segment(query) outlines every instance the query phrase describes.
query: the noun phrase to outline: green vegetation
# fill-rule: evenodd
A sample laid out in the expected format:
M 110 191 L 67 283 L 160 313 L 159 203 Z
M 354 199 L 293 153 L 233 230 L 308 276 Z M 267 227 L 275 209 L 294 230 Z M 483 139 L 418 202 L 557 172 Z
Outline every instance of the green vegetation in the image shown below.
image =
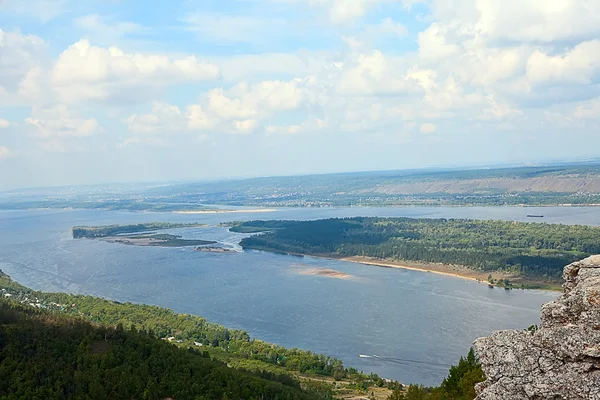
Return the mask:
M 117 243 L 131 245 L 170 247 L 201 246 L 218 243 L 215 241 L 211 241 L 195 239 L 183 239 L 181 235 L 163 234 L 157 234 L 154 232 L 147 232 L 165 229 L 186 228 L 204 226 L 203 224 L 169 223 L 162 223 L 155 222 L 130 225 L 89 226 L 77 226 L 72 229 L 73 238 L 103 238 L 112 243 Z M 135 232 L 146 232 L 141 234 Z M 136 235 L 125 235 L 128 233 L 132 234 Z
M 231 398 L 258 399 L 310 399 L 323 398 L 302 391 L 298 382 L 287 377 L 265 374 L 258 375 L 234 369 L 197 350 L 179 348 L 157 338 L 150 332 L 132 327 L 126 331 L 121 324 L 114 327 L 96 326 L 77 318 L 0 300 L 0 397 L 7 399 L 134 399 L 163 399 L 169 397 L 180 399 L 227 399 Z
M 296 254 L 331 256 L 361 256 L 398 261 L 413 261 L 461 265 L 483 271 L 503 271 L 526 277 L 553 280 L 560 279 L 563 267 L 572 262 L 600 252 L 600 228 L 595 227 L 532 223 L 446 219 L 374 218 L 361 218 L 331 219 L 312 221 L 251 221 L 239 225 L 243 226 L 278 229 L 243 239 L 240 244 L 246 248 Z M 501 285 L 511 286 L 511 282 L 502 281 Z
M 177 223 L 155 222 L 145 223 L 127 225 L 88 226 L 76 226 L 72 228 L 72 234 L 74 238 L 98 238 L 114 236 L 122 234 L 129 234 L 133 233 L 154 231 L 168 229 L 187 228 L 207 226 L 203 224 L 193 223 Z
M 364 374 L 352 368 L 345 368 L 342 362 L 334 358 L 297 349 L 290 349 L 250 338 L 246 331 L 233 330 L 211 323 L 200 317 L 186 314 L 179 314 L 165 308 L 112 301 L 89 296 L 60 293 L 48 293 L 33 291 L 13 281 L 3 273 L 0 277 L 0 297 L 4 298 L 8 294 L 11 302 L 21 305 L 29 305 L 46 314 L 68 317 L 107 327 L 132 327 L 131 330 L 152 338 L 157 338 L 183 348 L 190 348 L 203 351 L 204 356 L 208 355 L 213 359 L 235 368 L 252 372 L 264 377 L 277 377 L 277 381 L 286 383 L 290 377 L 311 376 L 310 380 L 302 381 L 302 387 L 321 396 L 326 395 L 332 391 L 332 385 L 328 383 L 324 389 L 317 382 L 321 379 L 343 380 L 363 391 L 374 385 L 384 385 L 383 379 L 374 374 Z M 391 388 L 400 387 L 395 381 L 384 384 Z
M 483 382 L 485 378 L 481 365 L 472 348 L 466 358 L 461 358 L 457 366 L 451 366 L 448 376 L 439 387 L 433 388 L 428 388 L 418 385 L 410 385 L 407 390 L 401 389 L 394 390 L 392 394 L 388 397 L 388 400 L 471 400 L 475 399 L 476 395 L 474 387 L 477 383 Z

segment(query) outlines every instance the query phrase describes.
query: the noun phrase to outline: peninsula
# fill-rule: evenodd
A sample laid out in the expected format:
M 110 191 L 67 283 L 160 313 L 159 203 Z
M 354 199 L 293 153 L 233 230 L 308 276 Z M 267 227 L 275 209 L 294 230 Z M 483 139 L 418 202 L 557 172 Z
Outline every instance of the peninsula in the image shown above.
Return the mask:
M 184 239 L 179 235 L 161 233 L 155 231 L 169 229 L 202 227 L 206 226 L 205 224 L 191 223 L 173 223 L 153 222 L 151 223 L 143 223 L 131 225 L 86 226 L 76 226 L 72 228 L 72 234 L 75 239 L 99 239 L 111 243 L 116 243 L 128 245 L 143 246 L 176 247 L 200 246 L 216 244 L 216 241 L 192 239 Z
M 316 256 L 381 266 L 419 270 L 465 278 L 485 282 L 493 287 L 556 289 L 560 286 L 562 266 L 600 252 L 600 228 L 587 226 L 491 221 L 447 219 L 371 218 L 351 218 L 308 221 L 252 221 L 233 224 L 232 232 L 257 233 L 240 241 L 243 248 L 283 253 Z

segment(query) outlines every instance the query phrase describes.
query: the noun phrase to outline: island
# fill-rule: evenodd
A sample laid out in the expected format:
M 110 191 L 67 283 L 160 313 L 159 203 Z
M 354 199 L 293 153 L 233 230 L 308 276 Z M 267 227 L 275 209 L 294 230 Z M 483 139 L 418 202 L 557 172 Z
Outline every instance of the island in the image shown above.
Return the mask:
M 354 218 L 336 218 L 312 221 L 246 221 L 232 224 L 231 231 L 256 234 L 245 238 L 240 243 L 243 248 L 281 253 L 325 257 L 378 266 L 419 270 L 459 277 L 506 288 L 520 288 L 559 289 L 562 282 L 561 278 L 562 266 L 600 252 L 600 228 L 590 226 L 459 219 L 430 219 L 358 217 Z
M 184 239 L 179 235 L 160 233 L 155 231 L 169 229 L 202 227 L 206 226 L 205 224 L 191 223 L 176 223 L 152 222 L 129 225 L 86 226 L 76 226 L 72 228 L 72 232 L 73 238 L 80 239 L 99 239 L 111 243 L 116 243 L 128 245 L 143 246 L 176 247 L 200 246 L 216 244 L 216 241 L 193 239 Z

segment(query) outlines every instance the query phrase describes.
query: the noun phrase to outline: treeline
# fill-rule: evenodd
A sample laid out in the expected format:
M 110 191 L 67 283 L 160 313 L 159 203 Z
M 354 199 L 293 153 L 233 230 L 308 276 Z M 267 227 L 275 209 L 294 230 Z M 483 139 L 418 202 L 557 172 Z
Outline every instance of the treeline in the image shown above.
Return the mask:
M 217 324 L 211 323 L 198 316 L 186 314 L 178 314 L 171 310 L 155 306 L 116 302 L 90 296 L 37 292 L 18 284 L 6 276 L 0 278 L 0 288 L 11 294 L 14 301 L 32 304 L 41 308 L 84 319 L 91 322 L 108 326 L 134 327 L 151 335 L 181 345 L 204 349 L 224 360 L 232 358 L 253 361 L 257 363 L 247 362 L 238 364 L 243 365 L 253 365 L 255 370 L 288 372 L 330 377 L 337 379 L 350 379 L 365 387 L 374 384 L 383 384 L 382 378 L 374 374 L 366 375 L 353 368 L 345 368 L 342 362 L 335 358 L 298 349 L 290 349 L 251 338 L 246 331 L 229 329 Z M 394 387 L 393 381 L 387 386 Z
M 485 376 L 481 368 L 481 365 L 473 349 L 471 349 L 466 358 L 461 357 L 459 364 L 450 368 L 448 376 L 439 387 L 431 388 L 424 387 L 420 385 L 411 385 L 407 388 L 394 390 L 392 394 L 388 397 L 388 400 L 472 400 L 476 398 L 475 385 L 485 380 Z
M 126 225 L 91 226 L 76 226 L 72 228 L 72 234 L 74 238 L 99 238 L 131 233 L 144 232 L 168 229 L 183 228 L 202 226 L 202 224 L 192 223 L 177 223 L 155 222 L 145 223 Z
M 491 221 L 451 219 L 359 218 L 331 219 L 312 221 L 251 221 L 238 224 L 234 229 L 242 229 L 268 232 L 243 239 L 240 244 L 245 248 L 297 254 L 336 256 L 363 256 L 383 259 L 428 262 L 461 265 L 484 271 L 508 271 L 536 278 L 559 279 L 564 266 L 572 262 L 600 252 L 600 228 L 587 226 L 537 223 L 525 223 L 509 221 Z
M 157 338 L 150 331 L 133 328 L 126 329 L 120 324 L 115 327 L 96 326 L 74 317 L 0 300 L 0 398 L 7 399 L 161 399 L 167 398 L 188 399 L 315 399 L 321 396 L 303 392 L 298 382 L 286 376 L 280 377 L 270 374 L 258 375 L 230 368 L 225 364 L 210 358 L 208 354 L 192 349 L 182 349 Z

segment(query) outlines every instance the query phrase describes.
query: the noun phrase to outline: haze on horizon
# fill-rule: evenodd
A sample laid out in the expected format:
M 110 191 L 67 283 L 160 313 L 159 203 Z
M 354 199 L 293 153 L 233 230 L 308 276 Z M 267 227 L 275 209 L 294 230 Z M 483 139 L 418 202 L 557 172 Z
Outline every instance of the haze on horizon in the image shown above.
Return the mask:
M 600 0 L 423 0 L 245 0 L 156 2 L 149 9 L 143 1 L 4 0 L 0 2 L 0 190 L 23 187 L 146 181 L 192 180 L 354 171 L 528 163 L 597 157 L 600 136 Z

